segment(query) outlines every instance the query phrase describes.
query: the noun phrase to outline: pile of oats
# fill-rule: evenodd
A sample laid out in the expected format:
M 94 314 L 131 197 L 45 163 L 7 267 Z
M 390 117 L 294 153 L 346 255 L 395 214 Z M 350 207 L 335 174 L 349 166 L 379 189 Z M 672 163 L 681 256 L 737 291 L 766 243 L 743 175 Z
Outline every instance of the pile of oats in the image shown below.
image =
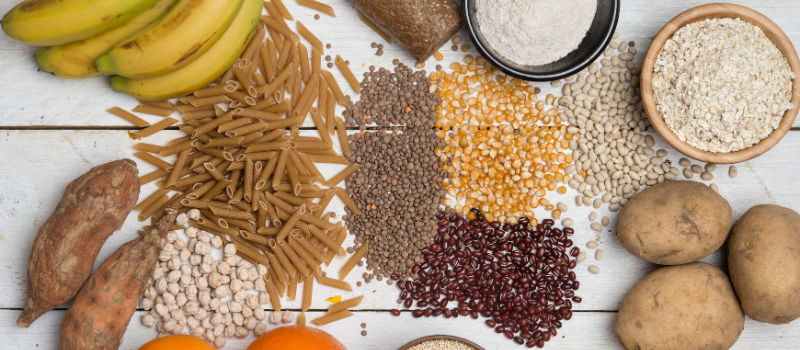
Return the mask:
M 680 139 L 702 150 L 719 153 L 734 152 L 751 147 L 770 135 L 779 125 L 785 112 L 793 107 L 791 100 L 793 74 L 785 57 L 759 27 L 738 19 L 716 18 L 687 25 L 680 29 L 665 43 L 656 60 L 653 75 L 653 87 L 656 105 L 666 124 Z

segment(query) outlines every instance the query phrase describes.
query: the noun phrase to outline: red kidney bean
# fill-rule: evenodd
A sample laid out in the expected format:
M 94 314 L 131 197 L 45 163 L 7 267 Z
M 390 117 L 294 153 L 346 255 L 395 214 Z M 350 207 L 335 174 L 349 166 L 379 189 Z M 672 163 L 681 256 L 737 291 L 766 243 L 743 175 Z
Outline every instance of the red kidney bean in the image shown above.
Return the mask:
M 418 309 L 412 312 L 413 317 L 415 318 L 419 318 L 423 316 L 424 312 L 424 310 Z

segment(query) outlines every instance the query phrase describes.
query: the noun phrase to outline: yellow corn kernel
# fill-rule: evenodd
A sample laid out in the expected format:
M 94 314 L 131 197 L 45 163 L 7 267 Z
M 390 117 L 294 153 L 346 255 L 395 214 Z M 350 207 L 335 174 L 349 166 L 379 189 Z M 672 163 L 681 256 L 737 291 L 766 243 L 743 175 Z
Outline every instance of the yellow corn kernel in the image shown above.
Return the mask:
M 442 53 L 438 52 L 437 51 L 434 55 L 435 59 L 439 61 L 443 60 L 444 57 Z

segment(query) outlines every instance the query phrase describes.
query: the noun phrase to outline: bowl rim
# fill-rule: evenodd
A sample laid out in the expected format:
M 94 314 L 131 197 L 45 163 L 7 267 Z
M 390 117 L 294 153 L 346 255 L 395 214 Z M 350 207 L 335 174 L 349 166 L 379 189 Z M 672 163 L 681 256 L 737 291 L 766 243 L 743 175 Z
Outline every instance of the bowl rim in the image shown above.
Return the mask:
M 708 163 L 721 164 L 730 164 L 743 162 L 764 154 L 779 142 L 792 127 L 800 108 L 800 60 L 794 47 L 788 37 L 778 25 L 762 14 L 752 9 L 739 5 L 724 3 L 714 3 L 699 6 L 685 11 L 677 16 L 665 25 L 654 38 L 644 60 L 641 76 L 641 96 L 646 114 L 654 128 L 670 145 L 683 154 L 694 159 Z M 652 86 L 652 76 L 656 58 L 664 44 L 677 30 L 688 24 L 709 18 L 738 18 L 761 28 L 787 59 L 791 69 L 795 74 L 793 85 L 791 102 L 795 107 L 786 111 L 780 124 L 769 136 L 753 146 L 739 151 L 728 153 L 715 153 L 701 150 L 679 139 L 664 122 L 655 104 Z
M 485 349 L 471 341 L 459 337 L 447 335 L 432 335 L 416 339 L 402 346 L 397 350 L 406 350 L 411 347 L 427 341 L 434 340 L 452 340 L 461 342 L 473 347 L 477 350 L 485 350 Z
M 612 39 L 613 35 L 616 30 L 620 16 L 621 0 L 611 0 L 614 7 L 613 13 L 612 24 L 604 35 L 603 44 L 598 46 L 590 56 L 586 59 L 568 69 L 566 69 L 547 74 L 539 74 L 529 73 L 511 68 L 492 55 L 480 40 L 477 35 L 477 26 L 470 14 L 468 8 L 469 3 L 477 0 L 461 0 L 461 9 L 468 35 L 477 51 L 495 67 L 496 67 L 504 73 L 512 77 L 528 81 L 548 82 L 549 81 L 559 80 L 578 73 L 597 60 L 603 53 Z

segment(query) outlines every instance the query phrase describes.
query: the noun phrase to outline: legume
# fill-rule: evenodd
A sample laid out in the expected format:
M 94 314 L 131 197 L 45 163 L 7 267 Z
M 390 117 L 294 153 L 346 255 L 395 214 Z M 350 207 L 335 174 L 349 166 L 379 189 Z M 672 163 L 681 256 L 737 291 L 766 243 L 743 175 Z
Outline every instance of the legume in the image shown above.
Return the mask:
M 736 166 L 730 166 L 728 173 L 730 178 L 736 178 L 738 175 L 738 170 Z

